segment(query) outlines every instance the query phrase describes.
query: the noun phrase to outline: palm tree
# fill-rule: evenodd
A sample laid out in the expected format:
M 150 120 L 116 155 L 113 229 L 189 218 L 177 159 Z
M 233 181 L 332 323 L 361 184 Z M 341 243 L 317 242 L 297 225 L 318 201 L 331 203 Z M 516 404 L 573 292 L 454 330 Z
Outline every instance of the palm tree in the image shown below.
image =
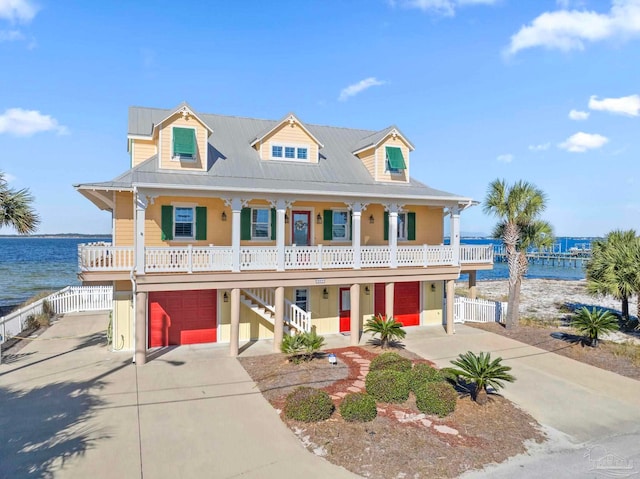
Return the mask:
M 543 191 L 531 184 L 521 180 L 510 186 L 506 184 L 505 180 L 495 180 L 489 186 L 483 207 L 483 211 L 498 218 L 499 222 L 494 231 L 493 236 L 502 240 L 506 250 L 509 272 L 509 288 L 507 317 L 505 327 L 510 328 L 518 325 L 519 313 L 520 292 L 522 279 L 527 270 L 528 262 L 525 254 L 528 247 L 550 245 L 553 241 L 552 229 L 549 223 L 538 219 L 546 207 L 546 196 Z
M 0 227 L 5 226 L 11 226 L 20 234 L 26 234 L 34 232 L 40 222 L 39 218 L 32 208 L 33 197 L 27 189 L 16 190 L 9 188 L 4 172 L 0 172 Z
M 592 255 L 586 266 L 587 290 L 591 295 L 610 296 L 621 301 L 622 317 L 629 320 L 629 297 L 636 293 L 640 292 L 640 239 L 634 230 L 614 230 L 607 234 L 604 239 L 595 241 L 592 246 Z
M 615 315 L 608 311 L 595 307 L 590 310 L 584 307 L 577 311 L 570 324 L 580 333 L 586 336 L 589 340 L 592 347 L 597 347 L 599 338 L 606 333 L 618 330 L 618 322 Z
M 477 355 L 470 351 L 466 353 L 460 354 L 456 360 L 452 360 L 451 363 L 459 368 L 447 368 L 446 373 L 452 374 L 456 377 L 475 384 L 473 398 L 478 404 L 482 405 L 486 403 L 487 399 L 487 388 L 490 387 L 497 391 L 499 389 L 504 387 L 504 382 L 515 382 L 515 377 L 510 374 L 511 367 L 501 365 L 502 358 L 499 357 L 491 361 L 490 353 L 481 352 Z
M 377 316 L 373 316 L 365 323 L 364 332 L 367 333 L 372 333 L 375 337 L 376 333 L 380 335 L 380 344 L 383 349 L 387 347 L 392 340 L 399 339 L 403 339 L 406 335 L 406 331 L 402 328 L 403 324 L 397 321 L 393 317 L 385 318 L 380 314 Z

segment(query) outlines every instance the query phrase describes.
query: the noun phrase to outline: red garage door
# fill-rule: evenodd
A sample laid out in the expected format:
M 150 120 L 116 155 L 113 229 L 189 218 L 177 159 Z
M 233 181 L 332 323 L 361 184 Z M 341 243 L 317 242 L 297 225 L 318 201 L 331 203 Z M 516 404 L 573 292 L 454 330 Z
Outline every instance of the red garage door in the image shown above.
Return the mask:
M 216 290 L 204 290 L 202 291 L 184 291 L 154 292 L 149 294 L 149 343 L 150 347 L 216 342 L 216 324 L 217 294 Z
M 394 318 L 405 326 L 412 326 L 420 324 L 420 282 L 409 282 L 405 283 L 395 283 L 394 290 Z M 374 290 L 374 314 L 380 314 L 385 315 L 386 302 L 385 299 L 385 283 L 376 283 Z

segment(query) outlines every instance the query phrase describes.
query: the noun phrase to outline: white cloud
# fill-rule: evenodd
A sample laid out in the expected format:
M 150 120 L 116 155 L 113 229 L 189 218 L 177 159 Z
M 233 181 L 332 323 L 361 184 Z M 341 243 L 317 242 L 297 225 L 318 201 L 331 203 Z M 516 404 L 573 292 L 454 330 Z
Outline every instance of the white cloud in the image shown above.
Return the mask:
M 16 177 L 10 173 L 4 172 L 4 180 L 8 183 L 10 183 L 16 180 Z
M 551 145 L 551 143 L 547 142 L 547 143 L 535 145 L 529 145 L 528 149 L 532 151 L 544 151 L 549 149 Z
M 616 98 L 605 98 L 600 100 L 595 96 L 591 96 L 589 102 L 589 108 L 593 110 L 603 111 L 607 111 L 611 113 L 629 116 L 639 116 L 640 112 L 640 96 L 636 94 L 624 97 Z
M 6 110 L 0 117 L 0 134 L 5 133 L 16 136 L 30 136 L 39 132 L 54 131 L 58 134 L 67 134 L 68 130 L 66 126 L 59 125 L 57 120 L 49 115 L 44 115 L 35 110 L 26 110 L 19 108 L 12 108 Z
M 569 112 L 568 116 L 571 120 L 580 121 L 589 119 L 590 113 L 588 112 L 581 111 L 573 109 Z
M 28 23 L 34 18 L 39 8 L 30 0 L 0 0 L 0 18 L 7 20 L 13 23 Z
M 18 30 L 0 30 L 0 42 L 10 42 L 15 41 L 24 40 L 25 38 L 24 34 Z
M 497 157 L 497 161 L 505 163 L 510 163 L 513 161 L 514 157 L 512 154 L 502 154 Z
M 591 134 L 582 132 L 578 132 L 570 137 L 562 143 L 559 144 L 558 147 L 567 151 L 580 153 L 588 150 L 600 148 L 610 140 L 606 137 L 599 134 Z
M 349 98 L 358 94 L 371 87 L 376 86 L 381 86 L 387 83 L 385 81 L 381 81 L 373 77 L 369 77 L 347 87 L 341 90 L 339 97 L 339 101 L 345 101 Z
M 522 50 L 535 47 L 542 47 L 567 51 L 584 49 L 586 42 L 595 42 L 613 38 L 624 40 L 630 37 L 640 35 L 640 0 L 612 0 L 612 6 L 610 11 L 606 13 L 582 10 L 558 10 L 541 14 L 528 25 L 521 27 L 519 31 L 511 37 L 510 45 L 505 50 L 506 55 L 513 55 Z
M 446 16 L 454 16 L 457 8 L 470 5 L 491 5 L 495 4 L 500 0 L 390 0 L 390 5 L 395 7 L 397 5 L 404 8 L 413 8 L 428 12 L 435 13 Z

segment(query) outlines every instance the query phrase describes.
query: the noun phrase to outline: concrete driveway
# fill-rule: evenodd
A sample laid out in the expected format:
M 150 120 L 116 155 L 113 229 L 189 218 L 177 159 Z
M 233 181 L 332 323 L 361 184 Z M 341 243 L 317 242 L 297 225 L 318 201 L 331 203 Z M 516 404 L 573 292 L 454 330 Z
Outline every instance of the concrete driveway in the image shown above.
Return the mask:
M 467 351 L 492 353 L 492 357 L 502 356 L 504 364 L 511 366 L 517 382 L 507 385 L 502 394 L 528 412 L 546 428 L 551 440 L 531 453 L 469 477 L 511 477 L 625 477 L 640 475 L 640 382 L 501 336 L 463 325 L 456 325 L 456 335 L 446 336 L 440 328 L 416 328 L 410 330 L 405 341 L 406 347 L 442 367 L 451 366 L 450 360 Z M 627 469 L 607 465 L 607 458 L 615 459 Z
M 264 399 L 237 360 L 228 357 L 228 346 L 183 347 L 167 351 L 139 369 L 132 365 L 130 354 L 108 352 L 105 344 L 106 315 L 69 315 L 52 326 L 42 336 L 16 353 L 5 352 L 0 372 L 0 477 L 121 478 L 269 478 L 352 478 L 356 476 L 308 452 L 280 420 L 276 412 Z

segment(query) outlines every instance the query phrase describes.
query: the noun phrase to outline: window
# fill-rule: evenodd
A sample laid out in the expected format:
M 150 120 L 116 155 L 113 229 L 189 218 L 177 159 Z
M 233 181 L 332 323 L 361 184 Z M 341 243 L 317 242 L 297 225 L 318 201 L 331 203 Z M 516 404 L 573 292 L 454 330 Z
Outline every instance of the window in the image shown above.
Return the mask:
M 294 159 L 295 157 L 295 152 L 296 148 L 294 147 L 285 147 L 285 158 L 290 159 Z
M 349 239 L 349 215 L 347 211 L 333 211 L 332 226 L 332 240 L 343 240 L 345 241 Z
M 251 210 L 252 214 L 251 219 L 251 239 L 262 239 L 266 240 L 270 239 L 270 209 L 255 209 L 255 208 Z
M 308 158 L 308 149 L 306 148 L 298 148 L 297 151 L 297 159 L 303 160 L 307 160 Z
M 295 305 L 302 309 L 303 311 L 308 312 L 309 310 L 309 290 L 305 288 L 306 289 L 295 289 L 295 296 L 294 301 Z
M 406 213 L 398 213 L 397 220 L 397 238 L 400 240 L 407 240 L 407 220 Z
M 293 160 L 308 161 L 309 157 L 309 148 L 300 146 L 288 145 L 279 145 L 275 144 L 271 146 L 271 158 L 281 160 Z
M 194 208 L 190 207 L 176 207 L 174 210 L 174 238 L 193 238 L 194 226 Z
M 182 160 L 192 160 L 196 158 L 196 136 L 194 128 L 184 128 L 174 127 L 172 134 L 173 135 L 172 158 Z
M 276 145 L 272 146 L 272 157 L 277 158 L 282 158 L 283 153 L 282 149 L 283 150 L 282 146 L 274 146 Z
M 397 147 L 385 147 L 386 156 L 385 169 L 390 173 L 400 173 L 404 170 L 406 170 L 406 165 L 403 157 L 401 148 Z

